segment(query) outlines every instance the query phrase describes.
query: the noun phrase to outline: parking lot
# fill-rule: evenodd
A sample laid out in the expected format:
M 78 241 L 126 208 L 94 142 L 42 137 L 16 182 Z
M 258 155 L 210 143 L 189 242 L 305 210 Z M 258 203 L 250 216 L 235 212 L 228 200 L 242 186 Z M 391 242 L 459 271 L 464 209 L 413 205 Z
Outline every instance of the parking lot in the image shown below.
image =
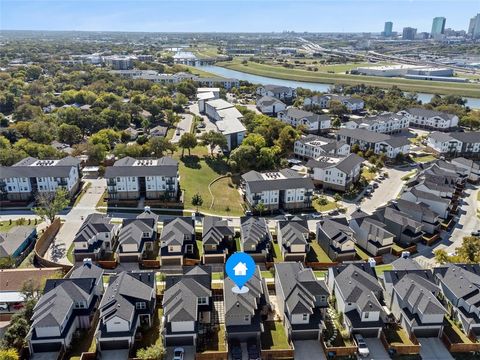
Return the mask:
M 418 338 L 419 342 L 420 342 L 421 346 L 420 354 L 423 360 L 455 360 L 452 356 L 441 340 L 442 339 L 436 338 Z

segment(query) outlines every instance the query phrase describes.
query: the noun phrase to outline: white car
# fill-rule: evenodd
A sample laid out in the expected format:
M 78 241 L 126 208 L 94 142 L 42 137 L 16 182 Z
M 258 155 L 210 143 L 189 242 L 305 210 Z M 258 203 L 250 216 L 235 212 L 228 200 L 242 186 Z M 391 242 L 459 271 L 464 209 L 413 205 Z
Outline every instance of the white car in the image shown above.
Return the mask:
M 358 334 L 355 334 L 354 337 L 356 343 L 358 348 L 358 354 L 362 357 L 368 357 L 369 355 L 369 350 L 367 345 L 362 335 Z
M 184 349 L 179 347 L 180 348 L 175 348 L 174 351 L 173 356 L 173 360 L 183 360 L 184 358 Z
M 0 303 L 0 311 L 8 311 L 8 305 L 5 303 Z

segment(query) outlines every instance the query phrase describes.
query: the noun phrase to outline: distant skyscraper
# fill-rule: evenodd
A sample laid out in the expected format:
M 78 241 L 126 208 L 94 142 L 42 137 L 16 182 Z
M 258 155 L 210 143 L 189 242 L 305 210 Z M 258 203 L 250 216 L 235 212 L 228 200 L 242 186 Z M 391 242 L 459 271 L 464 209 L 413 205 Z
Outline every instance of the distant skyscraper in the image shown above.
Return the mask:
M 416 28 L 406 27 L 404 29 L 403 27 L 402 39 L 405 40 L 414 40 L 416 36 L 417 30 Z
M 444 34 L 446 19 L 445 17 L 435 17 L 433 20 L 431 32 L 431 36 L 434 38 Z
M 478 14 L 472 18 L 471 19 L 469 25 L 468 33 L 473 39 L 477 39 L 480 38 L 480 14 Z
M 385 22 L 383 35 L 386 37 L 390 37 L 392 36 L 393 26 L 393 22 L 389 21 L 387 22 Z

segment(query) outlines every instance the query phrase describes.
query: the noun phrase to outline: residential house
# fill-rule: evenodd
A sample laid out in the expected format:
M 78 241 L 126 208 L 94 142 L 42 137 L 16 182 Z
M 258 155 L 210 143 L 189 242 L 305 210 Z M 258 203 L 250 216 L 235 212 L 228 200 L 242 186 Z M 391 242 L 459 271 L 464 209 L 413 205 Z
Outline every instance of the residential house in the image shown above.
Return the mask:
M 432 235 L 436 234 L 440 231 L 441 221 L 439 216 L 436 212 L 432 211 L 428 205 L 424 203 L 420 202 L 413 202 L 401 199 L 395 199 L 395 201 L 389 205 L 394 209 L 398 210 L 404 214 L 408 214 L 409 218 L 421 223 L 421 229 L 424 234 Z
M 314 186 L 312 179 L 308 177 L 305 177 L 290 169 L 283 169 L 278 171 L 273 171 L 261 173 L 253 170 L 242 175 L 242 179 L 244 188 L 244 196 L 246 201 L 250 207 L 254 208 L 261 202 L 267 210 L 292 209 L 306 209 L 311 207 L 311 204 Z
M 124 130 L 125 135 L 126 134 L 127 134 L 130 140 L 133 141 L 137 139 L 139 135 L 139 130 L 135 129 L 135 128 L 131 126 Z
M 225 278 L 223 285 L 224 300 L 225 322 L 227 337 L 229 341 L 245 341 L 253 339 L 259 342 L 263 326 L 262 323 L 266 318 L 270 309 L 270 304 L 267 287 L 265 281 L 262 277 L 260 269 L 257 265 L 254 275 L 247 281 L 245 285 L 250 291 L 242 293 L 236 293 L 232 291 L 235 284 L 229 277 Z
M 270 96 L 278 99 L 284 102 L 291 103 L 296 96 L 296 89 L 290 87 L 277 85 L 262 85 L 256 88 L 256 94 L 260 96 Z
M 321 186 L 325 189 L 332 189 L 338 191 L 346 191 L 360 179 L 361 173 L 361 167 L 364 161 L 363 158 L 353 153 L 343 157 L 327 155 L 318 157 L 316 160 L 311 159 L 307 162 L 306 166 L 309 170 L 310 175 L 313 181 L 316 186 Z
M 403 212 L 391 206 L 382 206 L 384 207 L 377 208 L 373 214 L 376 219 L 385 225 L 385 229 L 389 232 L 394 235 L 394 241 L 402 246 L 407 247 L 416 244 L 421 241 L 423 236 L 422 223 L 416 220 L 408 213 Z
M 225 263 L 229 248 L 234 242 L 235 231 L 233 226 L 230 224 L 228 219 L 223 219 L 219 217 L 211 216 L 205 216 L 203 219 L 202 240 L 203 250 L 203 261 L 205 264 L 210 263 Z
M 163 228 L 160 237 L 160 261 L 161 265 L 183 265 L 185 255 L 186 256 L 193 256 L 195 253 L 196 244 L 195 231 L 195 222 L 193 217 L 177 217 L 172 219 L 164 221 Z
M 322 137 L 315 135 L 306 135 L 308 136 L 303 136 L 295 141 L 294 146 L 294 153 L 296 157 L 306 160 L 311 159 L 315 159 L 323 155 L 327 155 L 346 156 L 350 153 L 350 146 L 345 142 L 341 141 L 337 141 L 333 139 Z
M 382 299 L 382 288 L 378 282 L 374 268 L 367 263 L 356 263 L 344 264 L 329 268 L 327 276 L 327 285 L 331 294 L 335 296 L 337 311 L 344 314 L 343 319 L 345 327 L 350 334 L 360 333 L 365 337 L 379 337 L 383 327 L 384 321 L 384 311 L 380 302 Z
M 423 203 L 427 205 L 430 210 L 438 214 L 441 219 L 447 219 L 452 209 L 451 200 L 446 198 L 439 197 L 439 196 L 430 192 L 422 191 L 414 187 L 404 192 L 399 197 L 404 200 L 416 203 Z
M 362 129 L 367 130 L 373 132 L 387 134 L 393 134 L 408 130 L 409 122 L 408 118 L 401 114 L 395 114 L 390 112 L 386 112 L 378 115 L 357 119 L 353 119 L 345 123 L 344 127 L 348 129 Z
M 408 252 L 404 252 L 401 256 L 392 262 L 391 263 L 392 270 L 421 270 L 423 269 L 418 262 L 411 258 Z
M 156 281 L 154 272 L 129 272 L 123 271 L 118 274 L 110 276 L 109 283 L 101 302 L 99 306 L 100 316 L 99 323 L 96 331 L 95 338 L 98 352 L 110 350 L 129 350 L 133 345 L 139 329 L 146 329 L 152 326 L 153 322 L 153 317 L 156 316 Z
M 335 101 L 339 102 L 345 106 L 348 111 L 352 112 L 361 111 L 364 107 L 364 101 L 361 99 L 348 96 L 344 96 L 336 94 L 326 94 L 322 95 L 315 95 L 304 99 L 304 107 L 309 109 L 313 108 L 317 108 L 326 109 L 330 108 L 331 101 Z
M 462 158 L 464 157 L 458 157 L 460 158 L 455 158 L 451 160 L 451 164 L 458 168 L 459 168 L 466 172 L 468 181 L 472 182 L 473 183 L 478 183 L 480 180 L 480 164 L 470 159 Z
M 262 113 L 266 115 L 275 116 L 280 112 L 285 110 L 287 105 L 280 100 L 274 97 L 270 96 L 264 96 L 258 99 L 257 98 L 256 105 L 257 109 Z
M 275 283 L 278 312 L 282 318 L 289 339 L 293 341 L 298 340 L 319 340 L 324 326 L 323 322 L 326 310 L 328 306 L 329 291 L 324 281 L 317 279 L 311 268 L 304 268 L 303 264 L 299 262 L 284 262 L 275 264 Z
M 433 269 L 436 283 L 440 286 L 449 314 L 453 319 L 457 320 L 465 333 L 476 338 L 480 337 L 480 264 L 445 264 Z
M 336 261 L 349 261 L 354 260 L 356 256 L 354 236 L 354 232 L 348 225 L 346 218 L 334 218 L 330 219 L 323 219 L 317 223 L 316 234 L 316 240 L 331 260 Z
M 409 120 L 411 127 L 416 127 L 424 129 L 442 131 L 450 131 L 450 130 L 458 127 L 459 119 L 457 115 L 439 111 L 420 108 L 410 108 L 402 112 Z
M 330 116 L 325 114 L 321 115 L 317 114 L 294 107 L 290 107 L 282 111 L 278 112 L 277 118 L 283 122 L 295 127 L 300 126 L 304 128 L 306 132 L 313 133 L 327 132 L 331 127 L 331 120 Z
M 293 219 L 289 220 L 277 221 L 277 242 L 284 261 L 305 261 L 307 253 L 309 252 L 310 248 L 309 240 L 310 234 L 307 220 L 303 219 Z
M 0 259 L 5 258 L 11 259 L 16 266 L 23 260 L 26 255 L 26 250 L 31 249 L 31 244 L 35 243 L 37 235 L 36 227 L 25 225 L 15 226 L 6 232 L 0 233 Z
M 149 137 L 160 137 L 164 138 L 167 134 L 168 130 L 168 126 L 163 125 L 159 125 L 154 127 L 149 130 Z
M 69 278 L 67 279 L 47 279 L 45 285 L 42 295 L 33 310 L 32 321 L 29 332 L 26 338 L 30 350 L 30 354 L 59 352 L 63 349 L 67 349 L 71 347 L 74 334 L 78 331 L 82 330 L 87 331 L 92 325 L 92 321 L 94 312 L 98 303 L 99 298 L 96 292 L 96 278 Z
M 270 252 L 272 237 L 267 224 L 265 218 L 249 216 L 240 218 L 240 248 L 239 250 L 247 253 L 253 257 L 256 262 L 264 262 L 268 260 L 270 256 Z
M 86 258 L 90 258 L 94 260 L 100 260 L 105 255 L 113 252 L 114 247 L 119 228 L 119 225 L 112 223 L 112 218 L 102 214 L 94 213 L 87 216 L 87 217 L 76 234 L 73 241 L 74 247 L 73 253 L 75 261 L 80 261 Z
M 18 162 L 11 166 L 0 166 L 0 198 L 7 199 L 13 201 L 27 201 L 33 199 L 37 194 L 48 193 L 54 193 L 58 187 L 64 187 L 68 192 L 68 196 L 73 197 L 79 189 L 80 181 L 80 161 L 70 156 L 60 159 L 56 159 L 40 160 L 32 157 L 28 157 Z
M 92 263 L 92 259 L 85 258 L 81 264 L 76 266 L 70 274 L 69 278 L 74 279 L 86 279 L 84 278 L 90 279 L 92 278 L 96 280 L 94 284 L 95 288 L 94 291 L 97 296 L 101 297 L 104 291 L 104 285 L 103 278 L 104 270 L 100 267 Z
M 374 256 L 377 256 L 390 253 L 395 235 L 387 230 L 387 226 L 376 218 L 376 216 L 368 215 L 359 209 L 351 215 L 349 223 L 350 228 L 354 231 L 354 237 L 357 245 L 368 253 Z
M 212 324 L 213 320 L 212 311 L 214 311 L 211 287 L 211 272 L 210 267 L 203 267 L 197 266 L 190 269 L 186 269 L 182 275 L 167 275 L 165 282 L 165 288 L 162 305 L 165 319 L 163 331 L 164 346 L 196 346 L 198 334 L 203 334 Z M 223 339 L 218 339 L 218 341 L 223 341 Z
M 157 224 L 159 216 L 151 212 L 149 207 L 146 207 L 145 211 L 133 219 L 123 219 L 122 226 L 118 235 L 118 245 L 117 254 L 119 262 L 138 262 L 145 258 L 149 255 L 154 256 L 155 246 L 158 237 Z
M 179 194 L 179 182 L 178 161 L 168 157 L 157 158 L 137 159 L 130 157 L 125 157 L 116 161 L 113 166 L 106 167 L 105 177 L 107 180 L 107 187 L 109 199 L 116 200 L 138 200 L 142 198 L 148 199 L 176 201 Z
M 385 301 L 395 318 L 408 333 L 417 337 L 441 337 L 443 329 L 443 322 L 446 311 L 440 302 L 437 298 L 440 292 L 439 287 L 435 284 L 433 274 L 430 270 L 422 270 L 402 270 L 384 271 L 383 276 L 385 291 Z
M 374 132 L 364 129 L 352 129 L 342 128 L 337 133 L 337 139 L 345 142 L 352 147 L 356 143 L 362 151 L 373 150 L 375 154 L 385 153 L 388 158 L 393 159 L 399 154 L 408 154 L 410 147 L 408 139 L 403 136 L 392 137 L 388 135 Z
M 427 139 L 427 146 L 437 153 L 446 156 L 453 157 L 478 158 L 480 153 L 480 132 L 452 132 L 448 133 L 438 132 L 432 132 Z

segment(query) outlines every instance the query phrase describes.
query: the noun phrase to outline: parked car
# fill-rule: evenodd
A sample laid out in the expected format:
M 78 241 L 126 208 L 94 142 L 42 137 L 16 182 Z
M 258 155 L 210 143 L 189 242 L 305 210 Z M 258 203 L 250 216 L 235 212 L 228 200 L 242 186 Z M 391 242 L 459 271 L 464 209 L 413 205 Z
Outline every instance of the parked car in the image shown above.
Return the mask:
M 173 360 L 183 360 L 184 358 L 184 349 L 180 347 L 174 349 Z
M 354 334 L 354 339 L 357 345 L 358 349 L 358 354 L 362 357 L 368 357 L 369 355 L 369 350 L 367 345 L 362 335 L 358 334 Z
M 471 234 L 471 236 L 480 236 L 480 230 L 476 230 L 478 231 L 473 231 Z
M 247 344 L 248 356 L 249 360 L 260 360 L 260 355 L 258 347 L 256 342 L 257 341 L 251 340 L 247 342 Z
M 231 350 L 232 360 L 242 360 L 242 350 L 239 343 L 232 343 L 231 346 Z
M 176 135 L 179 136 L 181 132 L 180 133 L 180 129 L 177 129 L 176 131 Z
M 320 213 L 315 213 L 311 214 L 311 217 L 314 219 L 319 219 L 323 218 L 323 215 Z
M 374 189 L 378 188 L 379 187 L 378 183 L 373 183 L 373 185 L 372 185 Z
M 4 303 L 0 303 L 0 311 L 8 311 L 8 304 Z

